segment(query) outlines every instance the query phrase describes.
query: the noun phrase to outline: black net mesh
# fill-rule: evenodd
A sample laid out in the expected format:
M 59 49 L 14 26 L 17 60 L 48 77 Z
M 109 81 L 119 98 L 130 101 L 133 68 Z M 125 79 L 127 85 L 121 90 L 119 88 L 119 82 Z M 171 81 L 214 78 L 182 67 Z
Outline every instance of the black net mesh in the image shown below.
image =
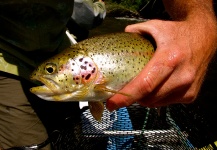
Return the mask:
M 200 107 L 189 105 L 175 105 L 159 109 L 142 107 L 138 104 L 134 104 L 129 107 L 120 109 L 111 113 L 109 111 L 105 110 L 103 115 L 102 122 L 96 122 L 90 114 L 89 109 L 87 109 L 82 113 L 81 120 L 76 122 L 72 120 L 68 120 L 70 123 L 60 132 L 58 140 L 54 144 L 55 148 L 59 150 L 72 150 L 76 149 L 83 150 L 105 149 L 110 150 L 138 149 L 163 150 L 172 149 L 176 150 L 183 149 L 185 150 L 198 149 L 208 145 L 213 140 L 207 131 L 209 130 L 203 115 L 193 113 Z

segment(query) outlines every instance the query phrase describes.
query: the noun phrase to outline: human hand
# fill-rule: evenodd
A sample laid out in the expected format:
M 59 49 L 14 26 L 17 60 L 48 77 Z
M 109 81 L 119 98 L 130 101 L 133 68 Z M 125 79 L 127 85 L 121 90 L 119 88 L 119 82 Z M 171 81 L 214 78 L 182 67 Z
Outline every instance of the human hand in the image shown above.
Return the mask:
M 128 97 L 118 94 L 115 95 L 107 101 L 107 108 L 111 111 L 122 107 L 131 105 L 133 103 L 137 102 L 143 106 L 152 107 L 158 107 L 176 103 L 190 103 L 194 101 L 199 91 L 207 70 L 207 67 L 216 49 L 216 26 L 213 26 L 213 23 L 210 23 L 208 19 L 204 22 L 194 19 L 196 20 L 174 21 L 153 20 L 128 26 L 125 30 L 127 32 L 136 32 L 143 35 L 146 34 L 150 34 L 155 40 L 157 47 L 156 51 L 153 57 L 140 73 L 140 74 L 123 88 L 120 92 L 126 93 L 132 95 L 132 97 Z

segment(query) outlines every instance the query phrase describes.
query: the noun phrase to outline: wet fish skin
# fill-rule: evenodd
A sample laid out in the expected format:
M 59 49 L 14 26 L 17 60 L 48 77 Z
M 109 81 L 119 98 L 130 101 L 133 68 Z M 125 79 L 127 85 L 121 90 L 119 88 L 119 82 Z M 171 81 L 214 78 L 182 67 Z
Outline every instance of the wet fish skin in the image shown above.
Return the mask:
M 91 106 L 92 114 L 97 120 L 101 120 L 102 112 L 104 108 L 101 104 L 116 93 L 130 96 L 126 93 L 119 93 L 118 91 L 138 74 L 144 67 L 154 54 L 154 48 L 151 42 L 140 35 L 133 33 L 114 33 L 90 38 L 70 47 L 44 62 L 33 72 L 30 78 L 41 82 L 45 85 L 31 88 L 30 91 L 45 100 L 60 101 L 89 101 Z

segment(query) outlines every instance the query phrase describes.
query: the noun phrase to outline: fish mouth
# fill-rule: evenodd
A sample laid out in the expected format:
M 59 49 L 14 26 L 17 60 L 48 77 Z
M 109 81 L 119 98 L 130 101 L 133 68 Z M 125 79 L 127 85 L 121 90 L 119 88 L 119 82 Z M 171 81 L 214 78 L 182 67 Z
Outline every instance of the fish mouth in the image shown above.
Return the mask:
M 40 98 L 44 100 L 51 101 L 60 101 L 59 99 L 55 98 L 56 94 L 48 88 L 46 87 L 48 86 L 42 85 L 44 86 L 39 86 L 30 88 L 30 92 L 36 95 Z
M 45 85 L 39 86 L 38 86 L 30 88 L 30 92 L 36 95 L 40 98 L 48 101 L 64 101 L 65 99 L 69 99 L 67 98 L 71 96 L 71 95 L 67 93 L 63 93 L 60 91 L 58 90 L 60 89 L 57 83 L 54 81 L 45 76 L 42 75 L 37 77 L 37 81 L 39 81 Z
M 40 94 L 38 93 L 44 94 L 46 93 L 50 95 L 54 95 L 58 94 L 58 91 L 59 87 L 57 83 L 49 78 L 43 75 L 40 75 L 36 80 L 41 82 L 43 85 L 44 83 L 44 85 L 31 88 L 31 92 L 33 93 L 37 93 Z

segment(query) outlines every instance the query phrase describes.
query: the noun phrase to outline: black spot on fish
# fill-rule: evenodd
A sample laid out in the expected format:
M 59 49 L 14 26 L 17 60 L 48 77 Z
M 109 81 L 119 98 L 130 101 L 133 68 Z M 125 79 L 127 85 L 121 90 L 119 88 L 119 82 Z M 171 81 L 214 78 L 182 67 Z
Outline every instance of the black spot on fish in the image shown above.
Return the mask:
M 72 63 L 73 67 L 75 64 L 76 63 Z
M 74 71 L 74 69 L 70 70 L 73 71 Z
M 78 76 L 77 78 L 76 76 L 76 80 L 79 80 Z
M 92 74 L 95 73 L 96 68 L 93 68 L 92 73 Z
M 87 64 L 89 62 L 86 61 L 83 63 Z
M 88 68 L 85 66 L 81 65 L 80 68 L 86 70 Z
M 82 75 L 82 78 L 84 78 L 84 75 Z
M 80 58 L 79 61 L 82 62 L 83 60 L 83 58 Z
M 75 80 L 74 76 L 73 79 L 74 80 Z
M 85 80 L 88 80 L 91 76 L 91 74 L 88 74 L 85 78 Z

